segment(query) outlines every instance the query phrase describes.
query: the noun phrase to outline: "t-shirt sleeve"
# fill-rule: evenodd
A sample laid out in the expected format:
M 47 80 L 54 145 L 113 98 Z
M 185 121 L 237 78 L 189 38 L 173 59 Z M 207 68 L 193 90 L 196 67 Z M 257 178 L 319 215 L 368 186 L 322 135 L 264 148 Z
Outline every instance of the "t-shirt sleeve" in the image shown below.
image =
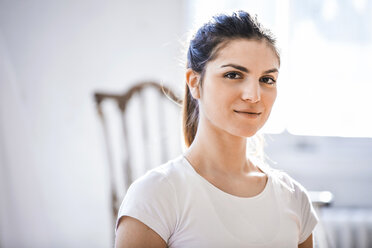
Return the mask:
M 117 230 L 119 221 L 122 216 L 130 216 L 140 221 L 149 227 L 162 237 L 166 244 L 175 227 L 176 219 L 176 213 L 174 207 L 176 203 L 176 197 L 174 189 L 164 174 L 155 171 L 151 171 L 137 180 L 130 186 L 119 209 L 115 230 Z
M 303 186 L 296 182 L 295 185 L 295 189 L 298 196 L 300 207 L 300 229 L 299 244 L 303 243 L 310 235 L 313 231 L 315 227 L 318 222 L 318 218 L 310 199 L 306 190 Z

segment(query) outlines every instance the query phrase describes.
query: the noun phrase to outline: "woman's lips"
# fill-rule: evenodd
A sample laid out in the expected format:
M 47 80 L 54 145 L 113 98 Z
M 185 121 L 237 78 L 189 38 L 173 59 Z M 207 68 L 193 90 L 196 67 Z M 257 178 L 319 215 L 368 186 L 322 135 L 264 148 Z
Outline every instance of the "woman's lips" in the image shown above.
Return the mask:
M 241 111 L 235 110 L 233 111 L 241 116 L 248 118 L 257 118 L 263 113 L 261 112 L 257 112 L 245 111 Z

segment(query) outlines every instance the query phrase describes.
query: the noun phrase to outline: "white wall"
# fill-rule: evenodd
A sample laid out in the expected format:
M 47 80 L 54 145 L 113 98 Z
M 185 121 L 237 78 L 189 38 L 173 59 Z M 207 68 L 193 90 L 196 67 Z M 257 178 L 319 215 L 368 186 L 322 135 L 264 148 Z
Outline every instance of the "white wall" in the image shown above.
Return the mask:
M 12 1 L 0 0 L 0 197 L 0 247 L 112 247 L 112 231 L 107 180 L 106 161 L 99 122 L 96 115 L 92 94 L 96 89 L 121 91 L 137 81 L 145 79 L 158 80 L 166 84 L 181 85 L 183 68 L 178 61 L 182 56 L 180 41 L 185 38 L 184 11 L 183 1 L 166 0 L 152 1 L 106 1 L 102 0 L 56 1 L 41 0 L 37 1 Z

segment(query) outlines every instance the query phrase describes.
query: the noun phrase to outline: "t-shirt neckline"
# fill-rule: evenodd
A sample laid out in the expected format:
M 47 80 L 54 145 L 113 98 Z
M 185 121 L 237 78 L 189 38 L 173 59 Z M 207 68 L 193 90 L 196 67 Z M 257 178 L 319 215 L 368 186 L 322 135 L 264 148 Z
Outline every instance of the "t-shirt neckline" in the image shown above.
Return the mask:
M 219 194 L 221 194 L 233 199 L 235 199 L 247 201 L 256 200 L 264 196 L 268 190 L 271 184 L 271 178 L 270 173 L 263 169 L 257 165 L 256 166 L 267 175 L 267 180 L 264 188 L 261 192 L 254 196 L 248 197 L 244 197 L 231 194 L 224 191 L 220 189 L 214 185 L 205 178 L 198 173 L 184 155 L 180 155 L 183 162 L 193 174 L 203 182 L 208 187 Z

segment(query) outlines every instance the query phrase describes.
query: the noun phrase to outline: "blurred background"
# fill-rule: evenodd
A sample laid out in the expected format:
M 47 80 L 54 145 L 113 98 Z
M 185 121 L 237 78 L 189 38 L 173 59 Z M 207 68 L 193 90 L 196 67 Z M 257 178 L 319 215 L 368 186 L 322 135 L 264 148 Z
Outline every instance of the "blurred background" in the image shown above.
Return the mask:
M 114 224 L 112 218 L 112 202 L 107 135 L 111 136 L 111 163 L 122 163 L 123 158 L 114 151 L 121 151 L 121 142 L 114 139 L 122 136 L 119 125 L 111 124 L 106 126 L 110 134 L 104 132 L 94 96 L 96 92 L 124 93 L 139 82 L 154 81 L 171 89 L 181 98 L 184 85 L 185 51 L 190 32 L 217 13 L 241 9 L 257 15 L 260 21 L 276 35 L 281 52 L 282 64 L 278 84 L 278 97 L 270 120 L 264 128 L 267 146 L 265 150 L 272 166 L 286 171 L 310 191 L 330 191 L 333 196 L 332 204 L 321 209 L 321 216 L 327 247 L 372 247 L 372 79 L 372 2 L 367 0 L 266 0 L 262 1 L 234 0 L 139 0 L 135 1 L 71 0 L 59 1 L 37 0 L 0 0 L 0 247 L 113 247 Z M 177 140 L 168 143 L 170 157 L 182 153 L 182 145 L 179 113 L 172 119 L 168 119 L 166 130 L 175 129 Z M 112 106 L 107 105 L 104 111 L 111 113 L 111 123 L 120 122 Z

